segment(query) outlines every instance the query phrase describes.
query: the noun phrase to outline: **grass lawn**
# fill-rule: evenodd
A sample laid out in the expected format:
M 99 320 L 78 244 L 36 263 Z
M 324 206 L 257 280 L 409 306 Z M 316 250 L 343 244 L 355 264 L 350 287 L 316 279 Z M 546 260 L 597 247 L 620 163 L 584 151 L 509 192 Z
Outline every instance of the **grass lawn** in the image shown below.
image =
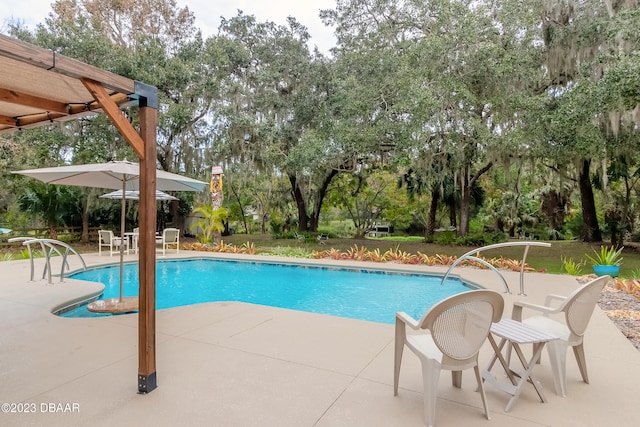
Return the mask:
M 391 249 L 398 248 L 403 251 L 411 253 L 421 252 L 428 255 L 438 254 L 460 256 L 476 247 L 441 245 L 424 242 L 422 238 L 409 239 L 405 238 L 361 239 L 348 239 L 330 238 L 325 245 L 321 245 L 313 239 L 302 241 L 291 239 L 274 239 L 269 235 L 253 235 L 235 234 L 222 238 L 225 243 L 240 246 L 247 242 L 252 242 L 259 251 L 267 251 L 282 252 L 283 247 L 293 250 L 319 251 L 332 248 L 343 251 L 350 249 L 355 245 L 371 250 L 378 249 L 382 252 Z M 591 266 L 584 254 L 593 254 L 593 249 L 599 250 L 601 244 L 591 244 L 578 241 L 550 241 L 551 248 L 530 247 L 527 257 L 527 264 L 536 270 L 552 273 L 564 273 L 562 257 L 578 262 L 584 262 L 581 271 L 583 275 L 592 273 Z M 634 276 L 633 271 L 640 273 L 640 253 L 635 246 L 626 246 L 623 252 L 623 260 L 621 266 L 621 277 L 630 278 Z M 524 247 L 511 247 L 482 252 L 485 258 L 501 257 L 521 260 L 524 251 Z

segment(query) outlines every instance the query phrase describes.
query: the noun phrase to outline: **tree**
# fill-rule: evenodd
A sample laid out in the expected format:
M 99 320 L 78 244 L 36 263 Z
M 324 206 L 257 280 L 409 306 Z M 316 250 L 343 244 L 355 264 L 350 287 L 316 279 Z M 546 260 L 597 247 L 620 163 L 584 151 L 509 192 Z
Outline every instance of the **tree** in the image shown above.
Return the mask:
M 637 86 L 632 83 L 638 70 L 634 65 L 638 43 L 637 29 L 640 19 L 637 2 L 588 1 L 580 3 L 553 2 L 545 5 L 542 24 L 546 54 L 545 62 L 548 73 L 548 84 L 545 89 L 553 138 L 550 142 L 561 147 L 558 158 L 558 162 L 566 162 L 567 157 L 575 159 L 581 197 L 584 226 L 582 236 L 585 241 L 602 241 L 602 236 L 599 228 L 593 191 L 591 166 L 596 162 L 599 166 L 611 156 L 616 157 L 620 149 L 629 152 L 620 144 L 610 144 L 609 134 L 617 135 L 618 130 L 635 121 L 636 130 L 639 119 L 632 112 L 640 103 L 637 94 Z M 602 182 L 604 191 L 608 180 L 605 175 Z
M 218 135 L 219 140 L 214 148 L 217 157 L 225 156 L 234 159 L 226 161 L 244 164 L 250 160 L 256 169 L 267 172 L 267 177 L 273 174 L 286 176 L 289 182 L 290 193 L 298 212 L 298 226 L 300 231 L 317 230 L 320 213 L 329 183 L 339 172 L 343 162 L 340 150 L 335 150 L 329 132 L 322 128 L 331 126 L 327 111 L 328 99 L 331 95 L 331 83 L 330 66 L 320 54 L 310 55 L 307 45 L 309 36 L 305 28 L 290 17 L 287 26 L 278 26 L 271 22 L 257 23 L 254 17 L 239 13 L 237 17 L 222 21 L 220 37 L 215 42 L 223 50 L 228 76 L 221 83 L 221 94 L 226 104 L 219 109 L 225 130 Z
M 35 43 L 116 73 L 157 87 L 159 92 L 158 161 L 163 170 L 180 172 L 192 176 L 201 176 L 208 171 L 210 164 L 204 164 L 202 154 L 209 146 L 210 142 L 206 117 L 210 110 L 212 99 L 217 92 L 218 75 L 200 34 L 194 26 L 195 18 L 187 7 L 179 8 L 174 0 L 114 1 L 106 0 L 59 0 L 53 4 L 53 11 L 44 25 L 39 26 L 33 39 Z M 137 118 L 134 113 L 129 118 L 134 125 Z
M 472 189 L 501 156 L 514 151 L 520 142 L 515 131 L 520 125 L 518 110 L 522 103 L 517 101 L 527 90 L 527 83 L 533 74 L 532 65 L 538 65 L 535 60 L 535 10 L 518 6 L 515 2 L 414 2 L 362 0 L 338 1 L 336 10 L 322 12 L 325 22 L 336 25 L 339 45 L 335 53 L 345 57 L 365 57 L 372 66 L 369 73 L 357 73 L 371 78 L 360 85 L 361 93 L 356 99 L 370 100 L 358 131 L 364 134 L 371 128 L 377 130 L 377 142 L 394 147 L 396 156 L 404 156 L 409 162 L 419 154 L 427 157 L 446 156 L 448 171 L 456 178 L 460 194 L 460 218 L 458 232 L 463 235 L 468 233 L 472 199 Z M 377 90 L 380 96 L 371 96 Z
M 343 174 L 333 181 L 330 191 L 337 206 L 345 210 L 355 226 L 356 237 L 361 238 L 373 226 L 375 222 L 385 218 L 385 210 L 390 204 L 390 192 L 394 190 L 393 178 L 387 174 L 376 172 L 369 174 Z

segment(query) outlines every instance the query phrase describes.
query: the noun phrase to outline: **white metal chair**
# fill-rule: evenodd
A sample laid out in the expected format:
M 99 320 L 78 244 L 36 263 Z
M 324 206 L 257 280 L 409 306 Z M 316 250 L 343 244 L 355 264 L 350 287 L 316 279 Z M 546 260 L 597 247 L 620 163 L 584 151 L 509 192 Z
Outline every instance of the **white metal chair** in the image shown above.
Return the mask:
M 568 346 L 572 347 L 583 381 L 589 384 L 583 344 L 583 337 L 602 290 L 611 277 L 607 276 L 601 276 L 580 287 L 566 297 L 552 294 L 546 296 L 544 306 L 520 301 L 514 302 L 512 318 L 520 321 L 535 328 L 552 334 L 561 338 L 548 342 L 547 347 L 554 376 L 554 384 L 557 395 L 566 396 L 566 355 Z M 524 307 L 542 312 L 543 316 L 534 316 L 522 320 L 522 311 Z M 548 317 L 555 314 L 564 314 L 564 323 Z M 550 305 L 553 300 L 561 300 L 560 304 L 555 308 Z
M 394 370 L 394 395 L 398 395 L 398 386 L 401 362 L 404 346 L 409 347 L 419 358 L 422 364 L 424 391 L 424 418 L 428 426 L 434 426 L 438 383 L 441 369 L 452 371 L 452 385 L 460 389 L 462 380 L 462 371 L 473 367 L 483 404 L 485 415 L 489 420 L 489 411 L 477 361 L 480 348 L 487 338 L 492 323 L 500 320 L 504 307 L 503 297 L 497 292 L 486 290 L 474 290 L 452 296 L 434 305 L 418 322 L 403 312 L 397 312 L 396 317 Z M 415 330 L 425 329 L 431 333 L 406 334 L 406 325 Z
M 115 237 L 113 232 L 110 230 L 98 230 L 99 240 L 99 256 L 101 256 L 103 247 L 109 247 L 110 256 L 114 255 L 113 254 L 114 248 L 119 249 L 120 245 L 123 244 L 123 239 L 120 237 Z M 128 238 L 125 242 L 127 253 L 129 249 Z
M 179 240 L 180 230 L 176 228 L 165 228 L 163 232 L 161 240 L 163 257 L 166 253 L 166 250 L 170 248 L 170 246 L 175 246 L 177 254 L 179 251 L 179 245 L 180 247 Z

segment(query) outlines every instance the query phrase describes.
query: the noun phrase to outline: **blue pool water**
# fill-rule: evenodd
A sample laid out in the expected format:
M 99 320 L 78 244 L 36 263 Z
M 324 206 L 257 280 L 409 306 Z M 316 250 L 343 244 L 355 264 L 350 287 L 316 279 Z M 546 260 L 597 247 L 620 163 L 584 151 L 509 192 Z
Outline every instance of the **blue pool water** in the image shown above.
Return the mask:
M 161 309 L 206 302 L 225 301 L 237 301 L 384 323 L 394 323 L 396 311 L 404 311 L 418 319 L 435 303 L 451 295 L 474 289 L 456 278 L 448 279 L 444 285 L 440 286 L 441 276 L 414 274 L 400 274 L 387 272 L 296 266 L 277 264 L 225 261 L 206 259 L 157 261 L 156 284 L 156 308 Z M 78 272 L 71 278 L 104 283 L 106 287 L 102 298 L 119 297 L 119 265 Z M 123 275 L 123 296 L 138 296 L 138 264 L 125 264 Z M 84 305 L 61 314 L 65 317 L 94 317 L 99 315 L 88 311 Z

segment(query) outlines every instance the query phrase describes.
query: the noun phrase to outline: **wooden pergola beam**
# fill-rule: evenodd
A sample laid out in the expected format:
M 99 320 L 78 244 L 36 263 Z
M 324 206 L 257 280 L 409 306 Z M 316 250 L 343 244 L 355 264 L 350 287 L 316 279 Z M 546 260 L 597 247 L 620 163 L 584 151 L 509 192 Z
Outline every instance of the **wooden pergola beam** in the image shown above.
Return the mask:
M 128 94 L 135 92 L 135 81 L 98 68 L 59 54 L 55 52 L 35 46 L 7 36 L 0 35 L 0 56 L 15 59 L 32 65 L 36 67 L 77 79 L 84 78 L 100 82 L 104 87 L 114 91 Z
M 81 81 L 96 100 L 101 105 L 103 110 L 111 120 L 116 127 L 134 149 L 136 153 L 141 160 L 145 158 L 144 142 L 141 137 L 122 113 L 116 103 L 110 98 L 108 93 L 102 85 L 96 81 L 81 77 Z
M 49 100 L 45 98 L 39 98 L 44 100 L 43 105 L 36 104 L 28 105 L 24 103 L 16 102 L 16 104 L 28 106 L 42 109 L 48 102 L 62 104 L 64 112 L 56 111 L 45 113 L 39 113 L 14 117 L 0 115 L 0 126 L 8 126 L 8 128 L 0 129 L 0 133 L 5 133 L 17 128 L 22 129 L 30 128 L 52 122 L 61 122 L 74 119 L 83 114 L 100 113 L 102 110 L 102 105 L 97 101 L 83 104 L 77 103 L 64 104 Z M 134 105 L 137 105 L 138 101 L 133 99 L 128 95 L 120 93 L 114 93 L 109 96 L 118 107 L 120 109 Z
M 68 104 L 19 92 L 2 88 L 0 88 L 0 101 L 8 102 L 19 105 L 43 109 L 49 112 L 55 112 L 65 114 L 69 114 Z
M 15 127 L 15 122 L 16 124 L 15 118 L 6 116 L 0 115 L 0 125 L 4 125 L 8 126 Z

